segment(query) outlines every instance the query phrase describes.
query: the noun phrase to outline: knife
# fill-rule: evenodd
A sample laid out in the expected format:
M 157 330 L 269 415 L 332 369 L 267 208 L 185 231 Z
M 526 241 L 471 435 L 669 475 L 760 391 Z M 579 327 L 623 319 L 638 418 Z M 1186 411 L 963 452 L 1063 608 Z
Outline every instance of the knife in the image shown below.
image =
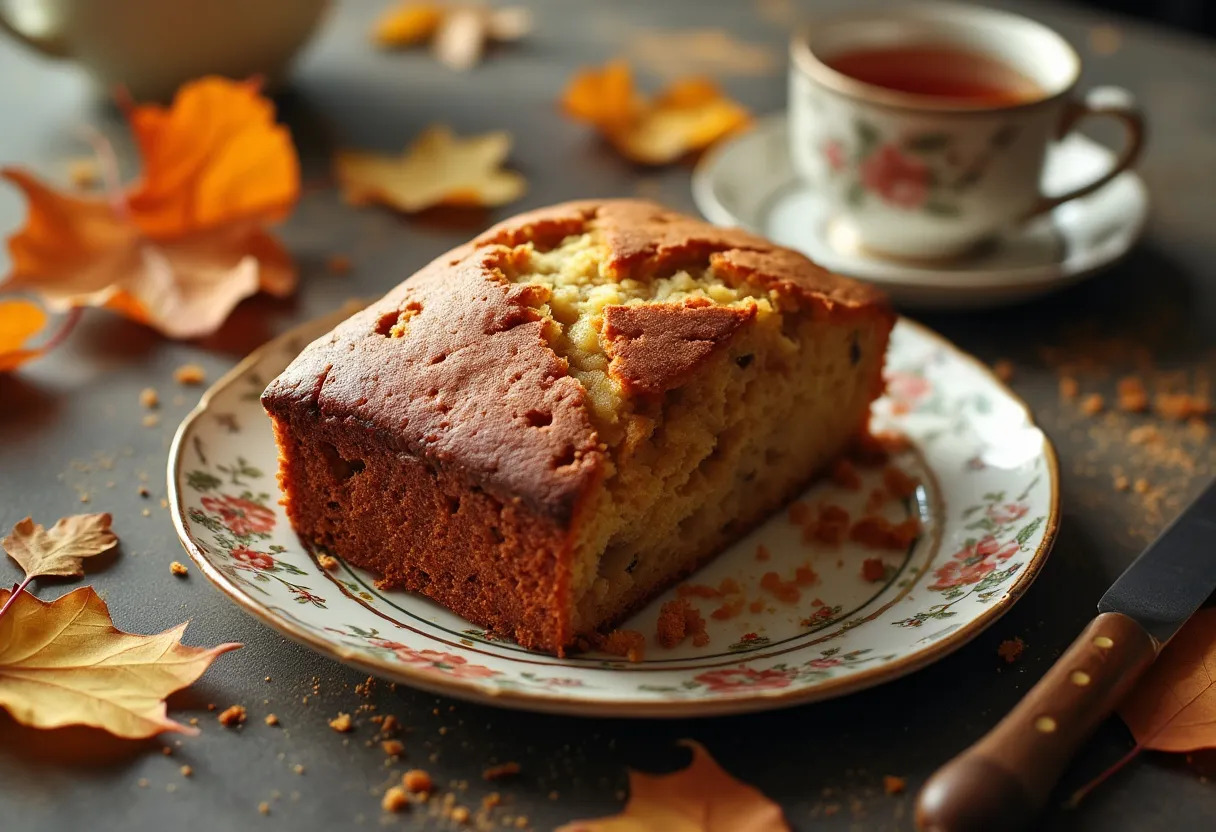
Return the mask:
M 1097 615 L 1061 657 L 1006 717 L 981 739 L 942 767 L 928 780 L 917 799 L 916 826 L 926 832 L 998 832 L 1027 828 L 1044 806 L 1063 769 L 1090 734 L 1106 719 L 1155 659 L 1160 650 L 1216 589 L 1216 480 L 1130 565 L 1101 598 Z

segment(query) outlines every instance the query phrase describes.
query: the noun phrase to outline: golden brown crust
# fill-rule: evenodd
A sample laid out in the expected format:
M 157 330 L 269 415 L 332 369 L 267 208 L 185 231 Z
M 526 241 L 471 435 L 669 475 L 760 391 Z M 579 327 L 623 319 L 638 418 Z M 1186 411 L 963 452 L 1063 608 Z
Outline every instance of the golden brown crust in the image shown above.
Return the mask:
M 627 393 L 647 395 L 659 394 L 680 385 L 696 367 L 706 360 L 745 324 L 755 318 L 755 306 L 739 307 L 716 306 L 706 299 L 700 298 L 677 303 L 605 307 L 603 334 L 611 361 L 610 372 Z
M 441 256 L 380 300 L 307 348 L 267 390 L 262 401 L 272 414 L 294 409 L 316 410 L 322 418 L 349 421 L 374 432 L 391 447 L 454 467 L 501 500 L 521 499 L 538 513 L 568 528 L 584 495 L 602 475 L 604 458 L 585 406 L 585 392 L 545 341 L 532 287 L 510 284 L 505 277 L 512 267 L 509 247 L 530 241 L 543 248 L 594 227 L 608 243 L 612 270 L 640 277 L 708 263 L 727 281 L 761 286 L 826 315 L 891 313 L 882 294 L 873 288 L 826 272 L 801 255 L 737 229 L 722 229 L 638 199 L 567 203 L 519 215 L 494 227 L 474 241 Z M 615 372 L 644 389 L 672 386 L 674 378 L 660 382 L 646 349 L 632 349 L 618 341 L 613 348 L 641 362 L 631 369 L 629 358 L 616 364 Z M 387 334 L 410 302 L 422 309 L 408 321 L 408 337 L 394 338 Z M 672 322 L 653 313 L 654 337 Z

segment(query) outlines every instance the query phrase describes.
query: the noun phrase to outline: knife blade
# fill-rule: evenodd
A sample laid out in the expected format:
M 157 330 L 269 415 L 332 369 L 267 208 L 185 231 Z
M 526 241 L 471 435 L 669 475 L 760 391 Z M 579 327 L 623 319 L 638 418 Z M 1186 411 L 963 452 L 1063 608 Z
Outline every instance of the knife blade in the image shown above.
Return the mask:
M 1098 615 L 1015 708 L 987 734 L 936 772 L 926 783 L 917 800 L 917 828 L 939 832 L 1002 832 L 1027 828 L 1041 810 L 1065 766 L 1098 725 L 1111 714 L 1168 641 L 1216 590 L 1216 484 L 1214 480 L 1116 580 L 1098 602 Z
M 1101 598 L 1098 605 L 1099 612 L 1119 612 L 1134 619 L 1163 646 L 1216 589 L 1216 481 L 1212 482 L 1120 576 Z

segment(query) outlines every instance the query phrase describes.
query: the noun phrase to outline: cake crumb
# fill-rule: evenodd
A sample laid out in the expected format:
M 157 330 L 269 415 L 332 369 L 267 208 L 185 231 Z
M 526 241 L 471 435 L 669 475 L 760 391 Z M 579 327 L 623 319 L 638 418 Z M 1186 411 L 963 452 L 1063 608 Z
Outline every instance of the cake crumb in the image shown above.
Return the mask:
M 154 388 L 148 387 L 142 390 L 139 395 L 139 401 L 142 407 L 149 410 L 154 409 L 159 406 L 159 397 L 157 392 Z
M 1120 410 L 1131 413 L 1143 413 L 1149 409 L 1149 397 L 1143 383 L 1139 377 L 1129 376 L 1119 380 L 1117 387 L 1117 405 Z
M 180 366 L 174 370 L 173 377 L 178 384 L 185 386 L 194 386 L 202 384 L 205 380 L 206 376 L 205 371 L 200 365 L 189 363 Z
M 405 748 L 403 743 L 400 740 L 392 739 L 381 741 L 382 750 L 389 756 L 399 756 L 404 753 Z
M 1211 408 L 1210 401 L 1205 397 L 1185 393 L 1162 393 L 1157 395 L 1154 400 L 1154 410 L 1165 419 L 1172 421 L 1186 421 L 1192 418 L 1210 416 Z
M 137 494 L 142 498 L 146 498 L 150 496 L 150 490 L 145 486 L 142 485 L 137 488 Z
M 399 786 L 393 786 L 386 790 L 381 802 L 381 806 L 384 811 L 397 813 L 409 807 L 409 798 L 405 789 Z
M 189 765 L 182 765 L 180 768 L 180 772 L 182 776 L 187 777 L 191 777 L 193 774 L 193 768 Z
M 269 803 L 264 801 L 259 803 L 258 808 L 259 813 L 265 816 L 270 814 L 270 808 Z
M 861 478 L 852 462 L 846 458 L 839 458 L 832 466 L 830 473 L 831 480 L 837 485 L 847 490 L 858 490 L 861 486 Z
M 1116 491 L 1123 492 L 1129 491 L 1131 486 L 1130 483 L 1129 478 L 1123 475 L 1119 475 L 1114 478 L 1113 485 Z
M 508 761 L 508 762 L 488 768 L 483 772 L 483 779 L 487 781 L 494 781 L 509 778 L 519 774 L 521 768 L 518 762 Z
M 1164 438 L 1159 430 L 1154 425 L 1142 425 L 1131 430 L 1128 435 L 1128 441 L 1137 445 L 1151 445 L 1160 444 Z
M 850 516 L 847 510 L 839 506 L 831 504 L 825 504 L 820 507 L 818 516 L 814 522 L 804 527 L 803 538 L 805 542 L 815 541 L 831 545 L 839 545 L 846 538 L 849 528 Z
M 337 732 L 342 733 L 350 732 L 353 728 L 352 720 L 349 714 L 344 712 L 339 712 L 337 716 L 328 723 L 330 728 Z
M 916 538 L 920 532 L 920 523 L 916 517 L 909 517 L 897 524 L 893 524 L 884 517 L 877 515 L 870 515 L 860 519 L 850 529 L 849 537 L 854 541 L 873 548 L 895 550 L 905 550 Z
M 757 561 L 766 562 L 771 559 L 771 554 L 768 548 L 762 544 L 758 544 L 755 555 Z
M 796 525 L 804 525 L 811 520 L 812 514 L 811 507 L 806 503 L 802 501 L 795 501 L 790 504 L 787 514 L 790 521 Z
M 751 602 L 748 608 L 753 613 L 759 613 L 763 611 L 765 607 L 765 601 L 758 599 Z
M 1006 662 L 1011 664 L 1017 661 L 1023 653 L 1025 648 L 1025 642 L 1019 637 L 1015 637 L 1011 639 L 1006 639 L 1002 641 L 998 648 L 997 655 Z
M 884 579 L 886 572 L 886 568 L 884 563 L 881 559 L 875 558 L 868 558 L 863 561 L 861 572 L 861 577 L 868 582 L 878 582 Z
M 457 806 L 451 810 L 450 818 L 454 823 L 461 824 L 466 824 L 470 818 L 470 810 L 462 806 Z
M 241 705 L 232 705 L 219 714 L 217 718 L 220 723 L 227 727 L 232 727 L 244 723 L 247 715 L 245 707 Z
M 173 752 L 173 748 L 167 745 L 162 747 L 162 754 L 165 756 L 171 756 Z
M 1095 393 L 1087 396 L 1081 401 L 1081 409 L 1083 413 L 1090 416 L 1094 416 L 1100 414 L 1105 409 L 1105 403 L 1103 397 L 1099 394 Z
M 763 574 L 760 583 L 762 589 L 768 592 L 784 603 L 791 604 L 797 603 L 801 597 L 801 591 L 794 583 L 782 580 L 778 573 L 771 571 Z
M 323 553 L 318 555 L 318 565 L 322 568 L 328 571 L 335 569 L 340 564 L 336 557 Z
M 141 515 L 144 517 L 150 517 L 151 515 L 151 510 L 147 508 L 145 508 L 141 510 Z
M 657 623 L 656 638 L 660 645 L 668 649 L 676 647 L 687 638 L 691 637 L 695 646 L 704 646 L 708 641 L 708 636 L 705 630 L 705 622 L 699 611 L 684 598 L 677 598 L 662 604 Z
M 299 775 L 303 775 L 306 770 L 304 765 L 296 763 L 298 764 L 293 765 L 292 770 L 295 774 Z
M 275 726 L 279 725 L 279 718 L 275 714 L 271 713 L 267 714 L 264 720 L 265 724 L 269 726 Z
M 408 792 L 415 793 L 428 793 L 432 791 L 434 787 L 433 782 L 429 774 L 425 770 L 417 769 L 406 771 L 402 776 L 402 785 Z
M 192 717 L 188 720 L 188 724 L 196 728 L 199 724 L 199 719 L 196 717 Z
M 486 809 L 492 809 L 502 804 L 502 796 L 497 792 L 491 792 L 491 793 L 482 798 L 482 806 Z
M 1133 490 L 1138 494 L 1146 494 L 1150 489 L 1148 481 L 1144 478 L 1137 478 L 1133 484 Z
M 641 632 L 634 630 L 622 630 L 618 629 L 611 632 L 599 640 L 596 646 L 604 652 L 613 655 L 625 657 L 631 662 L 640 662 L 644 656 L 645 637 Z
M 173 561 L 170 565 L 170 570 L 173 575 L 181 577 L 188 575 L 188 569 L 185 565 L 178 561 Z
M 993 372 L 1001 382 L 1008 383 L 1012 380 L 1015 374 L 1015 368 L 1012 362 L 1006 359 L 1002 359 L 995 362 L 992 367 Z
M 906 779 L 897 776 L 887 775 L 883 777 L 883 788 L 886 795 L 895 795 L 903 793 L 906 788 Z
M 150 783 L 147 778 L 141 778 L 137 781 L 137 785 L 141 788 L 145 788 L 149 787 Z
M 884 487 L 891 495 L 901 499 L 909 497 L 916 493 L 919 484 L 918 480 L 896 466 L 888 466 L 884 469 L 883 476 Z
M 160 416 L 156 413 L 148 413 L 143 416 L 141 422 L 143 426 L 148 428 L 155 427 L 160 424 Z
M 391 714 L 383 717 L 380 723 L 381 731 L 384 733 L 390 733 L 396 730 L 399 726 L 397 718 Z
M 1075 400 L 1079 394 L 1079 385 L 1076 379 L 1070 376 L 1064 376 L 1059 379 L 1059 392 L 1060 398 L 1068 401 Z

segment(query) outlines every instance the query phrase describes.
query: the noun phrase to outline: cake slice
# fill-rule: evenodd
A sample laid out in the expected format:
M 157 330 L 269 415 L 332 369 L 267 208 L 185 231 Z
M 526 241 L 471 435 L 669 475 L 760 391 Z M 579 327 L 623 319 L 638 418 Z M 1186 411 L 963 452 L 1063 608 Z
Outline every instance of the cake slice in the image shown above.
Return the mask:
M 646 201 L 573 202 L 518 216 L 449 252 L 306 348 L 262 395 L 280 450 L 279 480 L 290 520 L 301 538 L 379 576 L 379 586 L 420 592 L 480 626 L 532 648 L 560 654 L 580 637 L 607 629 L 703 563 L 795 495 L 864 428 L 880 387 L 883 358 L 894 316 L 880 292 L 828 273 L 802 256 L 742 231 L 719 229 Z

